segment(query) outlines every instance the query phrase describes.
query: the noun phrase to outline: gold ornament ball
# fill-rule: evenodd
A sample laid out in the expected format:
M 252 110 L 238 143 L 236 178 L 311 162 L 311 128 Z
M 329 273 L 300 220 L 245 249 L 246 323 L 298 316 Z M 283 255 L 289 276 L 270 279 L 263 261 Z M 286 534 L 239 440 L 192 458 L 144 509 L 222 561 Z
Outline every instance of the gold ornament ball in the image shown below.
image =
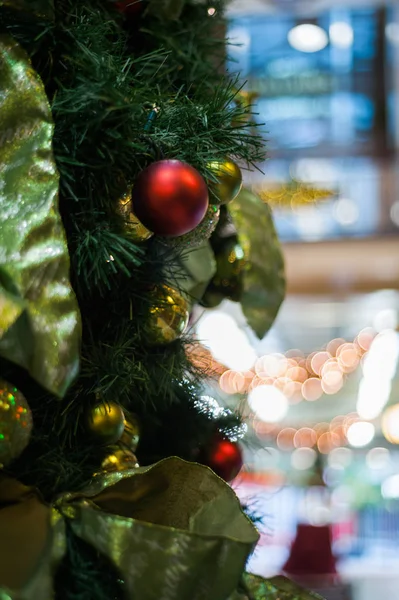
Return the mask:
M 237 196 L 241 189 L 242 185 L 242 174 L 240 169 L 236 163 L 228 158 L 221 161 L 211 161 L 207 166 L 217 179 L 217 182 L 211 181 L 209 183 L 209 187 L 212 199 L 215 200 L 221 204 L 226 204 L 232 201 Z
M 6 466 L 19 456 L 29 443 L 31 433 L 33 424 L 31 412 L 27 402 L 21 392 L 14 386 L 4 380 L 0 379 L 0 468 Z
M 129 415 L 125 417 L 124 427 L 124 431 L 120 439 L 120 445 L 125 447 L 134 452 L 136 451 L 140 438 L 140 427 L 138 419 L 133 415 Z
M 119 448 L 113 448 L 111 453 L 104 458 L 101 464 L 101 469 L 102 473 L 120 472 L 136 468 L 139 466 L 137 459 L 133 452 Z
M 205 241 L 209 239 L 216 228 L 220 215 L 220 206 L 209 205 L 206 215 L 199 225 L 193 230 L 183 236 L 159 238 L 166 245 L 170 247 L 189 249 L 195 249 L 202 245 Z
M 129 239 L 136 243 L 141 243 L 146 241 L 152 237 L 153 233 L 150 231 L 142 224 L 134 213 L 133 208 L 133 202 L 131 196 L 132 188 L 130 187 L 126 193 L 120 197 L 116 203 L 115 208 L 116 213 L 123 219 L 123 231 Z
M 91 408 L 87 415 L 87 430 L 91 438 L 102 445 L 106 445 L 113 444 L 119 441 L 124 431 L 124 427 L 125 417 L 122 409 L 116 402 L 102 402 Z
M 147 335 L 147 340 L 150 345 L 162 345 L 170 343 L 179 338 L 184 332 L 187 326 L 189 318 L 189 314 L 187 301 L 183 298 L 179 292 L 165 284 L 154 287 L 152 294 L 152 305 L 149 310 L 146 329 Z

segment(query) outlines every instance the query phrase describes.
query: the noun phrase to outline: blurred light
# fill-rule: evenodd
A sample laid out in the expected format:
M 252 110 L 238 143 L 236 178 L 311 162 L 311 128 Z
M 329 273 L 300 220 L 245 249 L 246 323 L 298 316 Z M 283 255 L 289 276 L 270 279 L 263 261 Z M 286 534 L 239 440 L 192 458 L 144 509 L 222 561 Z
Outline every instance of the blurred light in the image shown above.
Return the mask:
M 353 490 L 350 486 L 346 485 L 341 485 L 332 491 L 331 497 L 332 501 L 335 505 L 344 505 L 346 506 L 352 504 L 354 498 L 354 494 Z
M 343 386 L 343 376 L 341 372 L 337 370 L 328 370 L 323 373 L 321 384 L 324 393 L 331 395 L 336 394 Z
M 221 362 L 229 368 L 238 371 L 245 371 L 251 368 L 254 364 L 256 360 L 256 354 L 247 337 L 243 331 L 239 328 L 236 322 L 231 316 L 226 314 L 221 311 L 213 311 L 205 314 L 200 320 L 198 324 L 197 331 L 198 337 L 204 346 L 208 347 L 215 359 Z
M 302 394 L 306 401 L 316 401 L 322 396 L 323 392 L 321 383 L 320 379 L 316 378 L 310 378 L 302 384 Z
M 340 48 L 349 48 L 353 44 L 354 34 L 353 29 L 348 23 L 344 22 L 334 22 L 329 28 L 329 34 L 331 43 L 336 46 Z
M 341 346 L 337 351 L 337 355 L 339 364 L 344 372 L 350 372 L 356 369 L 359 364 L 360 360 L 359 354 L 355 344 L 351 343 L 346 343 Z
M 388 40 L 392 43 L 396 45 L 399 45 L 399 24 L 397 23 L 390 23 L 386 25 L 385 30 L 385 34 Z M 398 207 L 399 207 L 399 203 L 398 202 Z M 398 209 L 399 212 L 399 208 Z
M 327 486 L 331 487 L 335 487 L 339 482 L 341 479 L 341 474 L 338 470 L 331 467 L 328 467 L 324 469 L 323 475 L 323 479 Z
M 299 382 L 302 383 L 306 381 L 308 377 L 308 372 L 302 367 L 297 366 L 299 367 L 292 367 L 287 370 L 286 375 L 287 377 L 293 381 Z
M 287 399 L 289 400 L 290 404 L 294 404 L 298 403 L 302 401 L 302 386 L 300 382 L 294 381 L 289 381 L 285 385 L 283 390 L 282 390 Z
M 247 385 L 246 379 L 242 373 L 230 370 L 227 370 L 220 376 L 219 381 L 219 385 L 222 391 L 228 394 L 235 394 L 239 393 L 241 394 L 245 392 Z
M 334 449 L 333 449 L 329 455 L 328 460 L 330 467 L 334 469 L 342 470 L 349 466 L 353 459 L 353 451 L 348 448 L 339 447 Z
M 298 430 L 295 435 L 294 440 L 294 446 L 297 448 L 303 448 L 307 447 L 310 448 L 316 444 L 317 440 L 317 434 L 313 429 L 305 427 Z
M 368 452 L 366 456 L 366 461 L 367 465 L 370 469 L 377 470 L 383 469 L 389 465 L 391 458 L 389 450 L 386 448 L 379 447 L 375 447 Z
M 288 34 L 288 43 L 295 49 L 304 52 L 310 53 L 319 51 L 326 47 L 328 43 L 328 37 L 325 31 L 319 26 L 311 24 L 302 24 L 291 29 Z
M 317 453 L 313 449 L 309 448 L 298 448 L 292 453 L 291 458 L 291 463 L 292 467 L 298 470 L 306 470 L 310 468 L 315 464 L 317 457 Z
M 214 16 L 216 13 L 216 9 L 213 7 L 209 7 L 207 11 L 209 16 Z
M 391 380 L 394 376 L 396 372 L 397 364 L 399 357 L 399 337 L 397 332 L 392 330 L 387 330 L 380 333 L 374 338 L 363 364 L 363 372 L 365 378 L 378 380 L 385 379 Z
M 332 340 L 327 344 L 327 352 L 328 352 L 333 356 L 335 356 L 337 351 L 340 346 L 346 342 L 346 340 L 342 338 L 336 338 Z
M 317 444 L 320 453 L 325 454 L 329 454 L 335 447 L 339 445 L 340 441 L 339 436 L 333 433 L 325 432 L 319 438 Z
M 399 475 L 397 474 L 387 478 L 381 485 L 381 491 L 383 498 L 388 499 L 399 498 Z
M 391 309 L 386 309 L 378 312 L 373 321 L 373 326 L 376 331 L 380 332 L 387 329 L 392 329 L 392 330 L 396 329 L 398 324 L 397 313 L 396 309 L 389 308 Z
M 384 413 L 382 417 L 382 423 L 381 423 L 383 435 L 390 443 L 395 444 L 399 444 L 399 404 L 395 404 L 387 409 Z
M 331 356 L 328 352 L 324 351 L 320 351 L 315 354 L 311 360 L 311 367 L 314 373 L 320 376 L 321 370 L 324 365 L 331 357 Z
M 335 203 L 334 210 L 334 215 L 337 222 L 343 226 L 347 226 L 352 225 L 358 220 L 359 216 L 359 209 L 355 202 L 349 199 L 341 198 Z
M 276 441 L 278 446 L 281 450 L 285 450 L 287 451 L 293 449 L 294 445 L 294 437 L 297 431 L 296 429 L 292 428 L 283 428 L 279 433 Z
M 273 386 L 265 385 L 261 385 L 250 392 L 248 396 L 248 403 L 250 407 L 261 420 L 266 422 L 273 423 L 281 421 L 285 416 L 289 407 L 287 399 L 280 390 Z
M 391 392 L 391 381 L 386 379 L 378 380 L 364 378 L 360 381 L 356 409 L 361 419 L 371 420 L 377 417 L 382 411 L 389 400 Z
M 266 447 L 257 451 L 254 456 L 255 469 L 261 471 L 269 470 L 275 468 L 278 464 L 280 460 L 280 452 L 272 447 Z
M 358 334 L 357 338 L 357 342 L 362 349 L 367 352 L 369 350 L 376 335 L 375 330 L 370 327 L 369 328 L 365 328 Z
M 374 437 L 375 433 L 375 428 L 373 424 L 368 422 L 363 421 L 359 421 L 350 425 L 347 432 L 347 438 L 350 444 L 354 447 L 362 447 L 367 446 L 371 442 Z
M 237 441 L 242 439 L 246 434 L 248 430 L 248 426 L 247 423 L 241 423 L 239 424 L 223 430 L 224 434 L 227 436 L 230 441 Z
M 224 410 L 214 398 L 209 396 L 201 396 L 195 403 L 195 407 L 200 411 L 198 412 L 207 414 L 211 417 L 216 418 L 223 414 Z

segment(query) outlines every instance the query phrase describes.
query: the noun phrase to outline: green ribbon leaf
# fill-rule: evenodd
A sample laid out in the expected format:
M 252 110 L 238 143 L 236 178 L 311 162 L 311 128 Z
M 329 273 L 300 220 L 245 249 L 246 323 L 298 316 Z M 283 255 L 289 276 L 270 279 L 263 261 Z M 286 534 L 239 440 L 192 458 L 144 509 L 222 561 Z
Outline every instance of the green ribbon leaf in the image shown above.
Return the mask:
M 238 233 L 239 241 L 244 251 L 246 261 L 243 277 L 243 290 L 241 301 L 243 312 L 247 319 L 248 323 L 261 340 L 273 324 L 285 295 L 285 289 L 284 262 L 281 248 L 274 225 L 270 207 L 249 190 L 243 188 L 239 195 L 229 204 L 228 208 L 234 224 Z

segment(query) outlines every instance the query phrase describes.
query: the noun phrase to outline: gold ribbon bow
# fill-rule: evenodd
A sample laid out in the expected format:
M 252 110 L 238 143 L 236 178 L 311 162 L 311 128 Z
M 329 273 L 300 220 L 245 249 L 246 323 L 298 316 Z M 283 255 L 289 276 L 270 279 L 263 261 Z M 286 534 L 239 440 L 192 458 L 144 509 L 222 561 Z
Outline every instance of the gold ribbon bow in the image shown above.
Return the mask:
M 237 588 L 248 556 L 258 539 L 258 532 L 242 511 L 237 498 L 231 488 L 207 467 L 172 457 L 150 466 L 120 473 L 107 474 L 95 478 L 91 487 L 81 493 L 65 494 L 51 506 L 45 505 L 35 490 L 9 478 L 3 478 L 0 483 L 0 600 L 49 600 L 53 597 L 52 586 L 53 576 L 66 551 L 65 520 L 69 521 L 74 533 L 109 558 L 118 569 L 124 581 L 127 599 L 156 600 L 219 600 L 231 598 Z

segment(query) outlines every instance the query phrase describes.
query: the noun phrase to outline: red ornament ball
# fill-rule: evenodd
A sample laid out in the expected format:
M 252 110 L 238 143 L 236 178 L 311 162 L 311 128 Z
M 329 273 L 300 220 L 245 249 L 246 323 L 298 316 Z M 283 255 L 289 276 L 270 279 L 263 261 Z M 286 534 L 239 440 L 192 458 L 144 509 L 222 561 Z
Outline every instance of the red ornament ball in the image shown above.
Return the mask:
M 117 9 L 127 17 L 130 18 L 135 17 L 139 17 L 145 8 L 145 4 L 144 0 L 120 0 L 115 3 Z
M 243 460 L 241 448 L 237 442 L 233 442 L 218 435 L 214 440 L 207 452 L 205 463 L 218 475 L 223 479 L 228 482 L 232 480 L 237 476 L 243 465 Z
M 193 230 L 203 220 L 208 208 L 208 189 L 205 181 L 197 170 L 191 166 L 178 160 L 161 160 L 150 165 L 140 173 L 133 188 L 132 196 L 134 212 L 143 225 L 156 234 L 164 236 L 181 236 Z

